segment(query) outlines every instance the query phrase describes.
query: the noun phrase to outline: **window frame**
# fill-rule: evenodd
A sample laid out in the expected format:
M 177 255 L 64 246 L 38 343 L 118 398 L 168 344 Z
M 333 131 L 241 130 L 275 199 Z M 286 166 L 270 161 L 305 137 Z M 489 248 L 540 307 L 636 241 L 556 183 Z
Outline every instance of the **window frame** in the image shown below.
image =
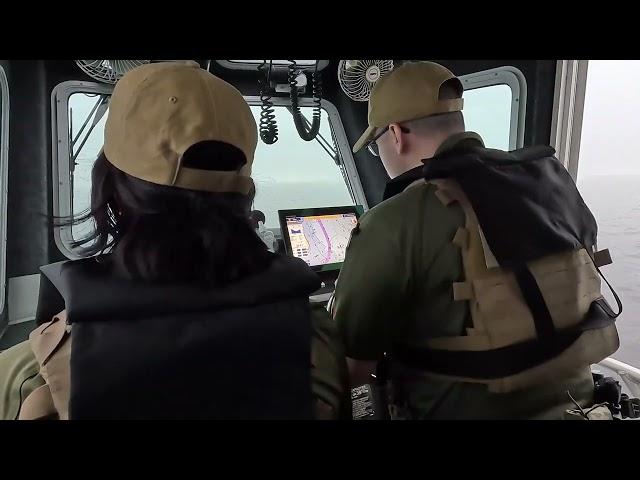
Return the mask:
M 510 126 L 509 139 L 509 147 L 511 151 L 524 146 L 524 141 L 527 95 L 527 88 L 526 79 L 523 73 L 515 67 L 511 66 L 503 66 L 495 68 L 464 75 L 459 77 L 463 85 L 464 91 L 488 87 L 498 85 L 505 85 L 509 87 L 512 93 Z
M 569 172 L 575 182 L 577 180 L 580 152 L 583 117 L 586 97 L 586 86 L 589 60 L 558 60 L 556 64 L 556 77 L 555 81 L 553 110 L 550 137 L 550 144 L 555 148 L 557 157 Z
M 60 83 L 53 89 L 51 97 L 52 107 L 52 167 L 53 213 L 54 217 L 66 217 L 72 214 L 71 168 L 70 161 L 69 127 L 68 104 L 70 96 L 77 93 L 99 94 L 112 93 L 114 85 L 93 82 L 72 80 Z M 59 250 L 68 258 L 74 260 L 82 258 L 84 256 L 69 248 L 73 239 L 71 226 L 55 226 L 54 231 L 54 241 Z M 62 164 L 59 159 L 66 159 Z
M 51 96 L 52 120 L 52 154 L 53 216 L 64 217 L 72 214 L 71 167 L 69 159 L 70 158 L 68 102 L 71 95 L 79 93 L 99 94 L 112 93 L 114 86 L 95 82 L 71 80 L 60 83 L 53 90 Z M 347 177 L 347 187 L 355 204 L 362 205 L 366 212 L 368 205 L 351 150 L 338 110 L 331 102 L 323 99 L 320 105 L 327 114 L 335 139 L 341 162 Z M 54 231 L 54 241 L 60 252 L 70 259 L 78 259 L 83 258 L 81 251 L 71 249 L 72 235 L 72 228 L 68 226 L 55 226 Z M 289 97 L 272 97 L 273 106 L 282 107 L 291 105 Z M 262 103 L 259 96 L 244 96 L 250 106 L 258 106 Z M 312 98 L 299 99 L 299 106 L 312 108 L 315 104 Z
M 230 60 L 214 60 L 217 64 L 226 69 L 232 70 L 251 71 L 257 70 L 261 63 L 251 63 L 233 62 Z M 318 71 L 321 71 L 329 65 L 329 60 L 319 60 L 318 67 Z M 315 65 L 299 65 L 298 63 L 297 68 L 303 70 L 311 70 L 315 69 Z M 288 64 L 273 63 L 273 69 L 284 69 L 288 68 Z
M 8 162 L 9 140 L 9 122 L 10 104 L 8 80 L 4 68 L 0 66 L 0 159 L 0 286 L 1 290 L 0 299 L 0 314 L 3 313 L 6 305 L 5 301 L 7 280 L 7 273 L 6 262 L 8 202 Z

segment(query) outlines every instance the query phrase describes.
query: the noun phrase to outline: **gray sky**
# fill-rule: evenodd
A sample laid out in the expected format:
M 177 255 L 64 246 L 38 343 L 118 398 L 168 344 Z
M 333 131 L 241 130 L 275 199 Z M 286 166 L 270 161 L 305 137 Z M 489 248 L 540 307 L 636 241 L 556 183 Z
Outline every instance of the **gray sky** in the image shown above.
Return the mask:
M 588 67 L 587 82 L 578 174 L 580 179 L 600 175 L 640 175 L 640 165 L 636 146 L 640 137 L 640 65 L 640 61 L 632 60 L 591 60 Z

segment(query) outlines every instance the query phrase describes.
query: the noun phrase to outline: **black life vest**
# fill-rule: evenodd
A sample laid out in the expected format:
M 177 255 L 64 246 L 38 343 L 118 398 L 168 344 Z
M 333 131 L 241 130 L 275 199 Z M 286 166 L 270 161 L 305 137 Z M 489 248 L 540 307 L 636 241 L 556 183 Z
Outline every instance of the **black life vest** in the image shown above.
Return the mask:
M 221 289 L 203 289 L 182 285 L 149 285 L 115 278 L 93 259 L 53 264 L 42 268 L 43 276 L 41 300 L 38 311 L 39 323 L 49 321 L 63 302 L 71 328 L 71 381 L 69 411 L 69 419 L 308 419 L 313 418 L 310 367 L 311 328 L 308 295 L 319 287 L 320 281 L 304 262 L 295 258 L 277 256 L 266 271 Z M 59 299 L 52 298 L 52 292 L 59 292 Z

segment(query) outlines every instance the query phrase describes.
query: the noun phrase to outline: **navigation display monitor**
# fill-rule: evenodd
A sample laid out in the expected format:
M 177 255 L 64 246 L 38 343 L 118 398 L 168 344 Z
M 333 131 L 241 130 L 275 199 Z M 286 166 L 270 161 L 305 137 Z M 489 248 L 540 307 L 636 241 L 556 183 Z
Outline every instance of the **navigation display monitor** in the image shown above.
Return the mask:
M 353 229 L 356 225 L 363 208 L 359 206 L 346 206 L 344 207 L 333 207 L 289 210 L 279 210 L 280 224 L 287 253 L 302 259 L 316 271 L 338 270 L 345 258 L 346 250 Z

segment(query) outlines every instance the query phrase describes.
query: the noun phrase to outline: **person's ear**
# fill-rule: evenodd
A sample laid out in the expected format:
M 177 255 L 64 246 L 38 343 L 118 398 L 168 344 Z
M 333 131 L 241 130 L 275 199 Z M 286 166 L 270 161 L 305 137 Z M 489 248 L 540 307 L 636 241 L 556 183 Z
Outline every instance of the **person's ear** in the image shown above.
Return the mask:
M 407 139 L 406 135 L 402 130 L 399 124 L 395 123 L 390 124 L 390 134 L 394 149 L 399 156 L 406 151 L 407 147 Z

